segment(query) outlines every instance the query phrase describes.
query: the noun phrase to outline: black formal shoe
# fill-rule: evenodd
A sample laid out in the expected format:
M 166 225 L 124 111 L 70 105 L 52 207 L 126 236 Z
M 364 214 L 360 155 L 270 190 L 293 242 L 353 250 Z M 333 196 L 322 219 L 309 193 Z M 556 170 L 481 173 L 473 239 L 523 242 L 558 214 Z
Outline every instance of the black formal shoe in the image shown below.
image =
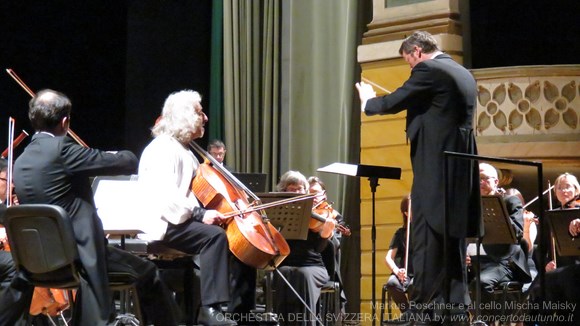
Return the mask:
M 206 326 L 236 326 L 237 324 L 236 322 L 226 317 L 219 308 L 215 307 L 208 306 L 204 306 L 200 308 L 197 323 Z

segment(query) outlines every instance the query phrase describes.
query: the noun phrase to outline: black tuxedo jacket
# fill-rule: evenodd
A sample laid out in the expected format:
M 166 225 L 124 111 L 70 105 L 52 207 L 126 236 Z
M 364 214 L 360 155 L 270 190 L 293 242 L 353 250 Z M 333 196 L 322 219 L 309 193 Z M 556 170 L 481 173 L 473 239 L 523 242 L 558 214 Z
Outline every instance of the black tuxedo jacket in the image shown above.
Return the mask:
M 67 137 L 57 137 L 44 133 L 38 133 L 33 136 L 31 142 L 14 163 L 14 185 L 20 204 L 54 204 L 62 207 L 69 213 L 79 250 L 79 255 L 88 283 L 88 288 L 81 287 L 83 309 L 83 320 L 107 320 L 109 316 L 110 298 L 108 287 L 106 255 L 106 241 L 102 225 L 95 208 L 89 177 L 103 175 L 131 174 L 137 172 L 138 158 L 130 151 L 121 151 L 113 153 L 82 147 Z
M 421 62 L 412 69 L 410 78 L 392 94 L 368 100 L 364 111 L 369 115 L 380 114 L 394 114 L 407 109 L 407 136 L 411 142 L 411 159 L 414 177 L 412 189 L 412 207 L 414 217 L 423 216 L 431 228 L 442 235 L 444 220 L 444 151 L 448 151 L 471 154 L 477 153 L 473 131 L 473 117 L 476 106 L 476 83 L 470 72 L 454 61 L 446 54 L 441 54 L 432 59 Z M 449 210 L 450 224 L 448 228 L 451 235 L 458 238 L 475 235 L 477 223 L 481 226 L 479 179 L 479 171 L 477 163 L 465 160 L 450 159 L 448 186 L 451 200 Z

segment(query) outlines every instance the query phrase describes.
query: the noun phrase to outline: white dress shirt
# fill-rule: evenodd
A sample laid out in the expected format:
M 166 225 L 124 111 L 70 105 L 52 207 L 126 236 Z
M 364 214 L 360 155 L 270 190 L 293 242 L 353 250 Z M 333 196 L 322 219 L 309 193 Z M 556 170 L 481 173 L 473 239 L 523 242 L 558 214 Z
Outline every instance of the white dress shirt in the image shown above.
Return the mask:
M 192 152 L 171 136 L 165 135 L 159 135 L 145 149 L 140 160 L 138 175 L 139 188 L 142 200 L 140 208 L 144 223 L 139 228 L 145 232 L 140 238 L 159 240 L 164 237 L 167 227 L 167 223 L 177 225 L 191 218 L 193 207 L 200 206 L 197 199 L 190 189 L 191 182 L 200 163 Z

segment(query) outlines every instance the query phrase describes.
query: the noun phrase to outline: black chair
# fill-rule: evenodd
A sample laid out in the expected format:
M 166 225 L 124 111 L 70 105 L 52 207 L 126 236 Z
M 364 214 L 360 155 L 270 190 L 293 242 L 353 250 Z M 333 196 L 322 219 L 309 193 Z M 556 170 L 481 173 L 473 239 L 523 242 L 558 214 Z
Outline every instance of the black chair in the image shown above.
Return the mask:
M 384 283 L 382 288 L 380 316 L 380 324 L 383 325 L 383 323 L 387 320 L 391 320 L 392 313 L 392 309 L 391 307 L 392 303 L 392 299 L 390 294 L 388 291 L 387 283 Z M 385 314 L 385 305 L 387 309 L 387 319 L 385 319 L 384 312 Z M 385 303 L 385 299 L 386 297 L 386 301 Z
M 322 319 L 324 325 L 329 326 L 333 325 L 340 326 L 342 323 L 341 291 L 342 291 L 340 284 L 337 279 L 336 275 L 337 275 L 336 269 L 338 268 L 335 258 L 335 252 L 336 248 L 330 242 L 321 254 L 325 266 L 330 277 L 330 279 L 321 289 L 321 295 L 318 304 L 318 312 Z
M 523 284 L 519 282 L 513 281 L 509 281 L 507 282 L 503 282 L 497 285 L 495 289 L 495 293 L 501 294 L 501 298 L 499 302 L 502 302 L 502 306 L 500 315 L 503 319 L 500 321 L 500 325 L 504 325 L 504 320 L 509 320 L 507 315 L 508 309 L 509 301 L 514 301 L 521 304 L 525 296 L 523 292 L 522 293 Z M 512 312 L 512 314 L 517 315 L 522 313 L 521 308 L 518 308 L 518 310 Z M 516 307 L 521 307 L 524 305 L 518 305 Z M 508 298 L 511 294 L 512 298 Z M 508 321 L 507 325 L 511 324 Z
M 17 270 L 23 273 L 34 286 L 70 290 L 77 289 L 80 284 L 80 272 L 82 268 L 78 254 L 77 245 L 68 214 L 64 209 L 58 206 L 45 204 L 24 204 L 10 207 L 5 212 L 5 226 L 11 248 L 11 252 Z M 142 321 L 141 312 L 136 290 L 136 280 L 131 274 L 114 272 L 109 274 L 110 285 L 112 289 L 133 298 L 132 303 L 132 309 L 136 318 Z M 130 305 L 126 302 L 121 302 L 121 312 L 126 313 L 122 308 Z M 71 308 L 75 302 L 71 302 Z

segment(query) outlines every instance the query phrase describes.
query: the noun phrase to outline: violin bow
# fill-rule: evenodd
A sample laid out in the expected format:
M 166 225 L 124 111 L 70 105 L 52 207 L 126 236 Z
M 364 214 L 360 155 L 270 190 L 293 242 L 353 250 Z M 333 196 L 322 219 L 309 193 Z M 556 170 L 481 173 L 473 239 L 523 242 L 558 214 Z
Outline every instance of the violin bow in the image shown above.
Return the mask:
M 407 222 L 406 237 L 405 258 L 404 264 L 405 272 L 405 278 L 407 278 L 408 274 L 408 269 L 410 242 L 410 238 L 411 232 L 410 234 L 412 216 L 411 201 L 411 196 L 409 195 L 408 205 L 407 212 Z
M 36 96 L 35 95 L 35 94 L 22 80 L 12 69 L 8 68 L 7 67 L 6 71 L 10 77 L 11 77 L 32 97 Z M 90 147 L 70 128 L 68 130 L 69 137 L 70 135 L 77 143 L 86 148 Z
M 8 129 L 8 147 L 7 162 L 8 164 L 6 174 L 6 188 L 7 186 L 6 195 L 6 207 L 10 207 L 12 203 L 12 186 L 13 158 L 14 129 L 15 123 L 15 119 L 9 116 Z

